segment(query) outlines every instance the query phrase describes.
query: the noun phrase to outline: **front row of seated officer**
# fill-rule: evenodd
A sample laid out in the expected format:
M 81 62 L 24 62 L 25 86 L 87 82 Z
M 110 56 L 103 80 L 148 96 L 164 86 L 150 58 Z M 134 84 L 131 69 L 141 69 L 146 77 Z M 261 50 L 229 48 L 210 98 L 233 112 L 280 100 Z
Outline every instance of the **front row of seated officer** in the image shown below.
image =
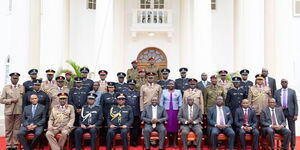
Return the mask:
M 73 128 L 75 118 L 74 107 L 66 103 L 69 95 L 65 93 L 58 93 L 59 105 L 53 106 L 48 123 L 48 130 L 46 136 L 52 149 L 62 149 L 70 132 Z M 25 106 L 22 118 L 22 125 L 18 135 L 19 139 L 25 150 L 33 150 L 41 135 L 46 121 L 46 115 L 45 106 L 38 103 L 38 96 L 33 93 L 30 97 L 31 105 Z M 125 105 L 126 96 L 122 93 L 117 95 L 117 105 L 113 105 L 107 118 L 108 123 L 108 131 L 106 139 L 106 149 L 110 150 L 113 139 L 116 133 L 120 133 L 123 144 L 123 149 L 128 150 L 128 136 L 129 129 L 132 125 L 133 121 L 133 112 L 130 106 Z M 289 129 L 285 128 L 286 124 L 283 112 L 280 108 L 276 108 L 275 98 L 268 99 L 268 106 L 262 110 L 260 117 L 262 129 L 262 133 L 269 141 L 271 149 L 274 149 L 274 134 L 277 133 L 284 137 L 283 142 L 282 149 L 288 149 L 291 133 Z M 208 114 L 209 134 L 211 139 L 212 147 L 215 150 L 218 142 L 217 137 L 220 133 L 224 133 L 228 137 L 229 149 L 233 149 L 235 133 L 231 126 L 233 122 L 232 115 L 228 107 L 223 106 L 223 97 L 219 96 L 216 99 L 216 105 L 210 108 Z M 103 119 L 101 107 L 94 105 L 96 95 L 91 92 L 88 96 L 87 105 L 84 105 L 80 118 L 80 127 L 75 128 L 75 145 L 77 150 L 81 149 L 81 137 L 84 132 L 90 132 L 91 136 L 91 148 L 96 149 L 95 141 L 97 136 L 97 131 Z M 163 149 L 164 139 L 166 134 L 166 130 L 164 123 L 168 118 L 167 114 L 164 107 L 158 105 L 158 99 L 154 96 L 151 101 L 151 105 L 147 106 L 142 113 L 141 118 L 145 123 L 144 131 L 145 145 L 146 149 L 150 149 L 150 136 L 152 131 L 155 130 L 159 132 L 159 149 Z M 178 119 L 181 124 L 182 137 L 184 149 L 187 149 L 187 135 L 192 129 L 197 136 L 197 149 L 200 149 L 201 140 L 202 134 L 200 122 L 202 121 L 202 115 L 201 110 L 198 106 L 194 104 L 192 98 L 187 98 L 188 104 L 184 104 L 179 110 Z M 258 140 L 257 119 L 254 110 L 249 107 L 249 101 L 245 98 L 242 102 L 241 107 L 236 110 L 234 123 L 237 128 L 236 132 L 239 136 L 243 150 L 246 150 L 245 139 L 245 132 L 253 135 L 253 149 L 258 150 Z M 35 137 L 29 144 L 25 137 L 27 133 L 34 133 Z M 58 141 L 54 138 L 57 133 L 61 133 L 61 137 Z

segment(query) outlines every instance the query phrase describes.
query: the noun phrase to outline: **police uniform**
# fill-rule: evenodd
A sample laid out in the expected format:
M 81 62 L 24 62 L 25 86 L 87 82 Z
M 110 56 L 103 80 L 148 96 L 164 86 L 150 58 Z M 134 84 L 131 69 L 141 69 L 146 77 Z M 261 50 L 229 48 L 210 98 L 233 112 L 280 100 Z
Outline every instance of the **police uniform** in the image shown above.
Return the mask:
M 239 107 L 241 106 L 241 104 L 242 100 L 247 98 L 247 96 L 246 91 L 242 88 L 241 87 L 235 88 L 235 87 L 228 90 L 227 95 L 225 101 L 225 105 L 229 107 L 233 116 L 234 119 L 235 110 Z M 241 78 L 239 77 L 233 77 L 232 80 L 233 84 L 235 82 L 240 82 L 241 80 Z
M 159 84 L 162 88 L 163 89 L 168 89 L 167 84 L 168 86 L 168 81 L 169 83 L 170 79 L 163 79 L 163 78 L 156 83 Z M 161 70 L 161 73 L 164 74 L 169 74 L 170 72 L 170 70 L 166 68 L 165 68 Z
M 136 145 L 138 141 L 138 138 L 140 134 L 140 102 L 139 104 L 140 98 L 140 92 L 134 89 L 133 90 L 129 89 L 127 90 L 126 90 L 124 94 L 126 95 L 126 105 L 131 106 L 133 113 L 134 119 L 131 131 L 131 141 L 133 146 L 137 146 Z M 129 80 L 128 79 L 127 84 L 135 85 L 136 83 L 136 81 L 134 80 Z
M 108 92 L 103 94 L 102 94 L 100 102 L 101 106 L 103 110 L 103 114 L 104 118 L 108 118 L 107 117 L 109 113 L 109 111 L 112 106 L 117 104 L 116 97 L 118 93 L 117 92 L 113 92 L 113 93 Z M 115 83 L 113 82 L 108 82 L 108 87 L 115 87 Z
M 151 101 L 153 97 L 157 97 L 159 101 L 161 96 L 162 91 L 161 86 L 155 83 L 147 83 L 144 85 L 142 85 L 140 92 L 140 110 L 143 111 L 146 106 L 151 104 Z M 153 76 L 154 78 L 155 74 L 156 73 L 150 72 L 147 73 L 148 78 L 149 76 Z
M 248 96 L 248 92 L 251 86 L 253 86 L 253 82 L 249 80 L 241 80 L 240 85 L 240 87 L 244 89 L 247 93 Z M 245 69 L 244 69 L 240 71 L 240 74 L 243 76 L 248 76 L 249 72 L 249 70 Z
M 65 93 L 69 94 L 69 88 L 67 86 L 59 87 L 56 85 L 51 89 L 50 88 L 49 95 L 48 93 L 50 100 L 51 104 L 50 105 L 50 111 L 53 107 L 54 106 L 59 104 L 59 99 L 57 95 L 60 93 Z M 56 82 L 63 82 L 65 81 L 65 77 L 61 76 L 59 76 L 55 78 Z
M 4 110 L 5 120 L 5 132 L 6 148 L 16 147 L 18 143 L 17 133 L 19 129 L 21 124 L 22 112 L 22 98 L 24 94 L 25 90 L 24 86 L 17 84 L 16 85 L 10 84 L 3 87 L 2 94 L 1 93 L 0 103 L 5 105 Z M 10 76 L 12 78 L 19 78 L 20 74 L 18 73 L 11 73 Z M 18 101 L 14 103 L 13 104 L 12 100 L 17 99 Z
M 133 118 L 133 114 L 132 109 L 130 106 L 126 105 L 121 105 L 123 106 L 117 105 L 115 105 L 111 107 L 110 112 L 108 116 L 107 121 L 108 127 L 112 126 L 110 125 L 114 125 L 117 127 L 115 128 L 109 128 L 108 131 L 106 139 L 106 150 L 111 150 L 111 147 L 112 141 L 116 133 L 120 133 L 122 138 L 123 150 L 127 150 L 128 148 L 128 137 L 127 135 L 132 124 L 134 119 Z M 124 94 L 122 93 L 121 93 L 117 96 L 118 100 L 120 98 L 126 98 Z M 128 128 L 122 128 L 120 127 L 124 125 L 128 126 L 126 127 Z
M 204 110 L 205 110 L 204 112 L 208 113 L 208 109 L 213 106 L 215 105 L 215 103 L 217 96 L 222 96 L 224 99 L 224 91 L 223 87 L 219 86 L 220 85 L 216 85 L 210 84 L 212 85 L 208 85 L 203 95 L 205 96 L 203 96 L 204 102 Z M 215 78 L 215 79 L 217 78 L 216 75 L 213 75 L 209 78 Z
M 100 80 L 99 82 L 99 86 L 98 91 L 105 92 L 107 92 L 107 81 L 105 80 Z M 105 70 L 99 70 L 98 74 L 101 75 L 105 75 L 105 76 L 109 73 Z
M 25 88 L 25 93 L 29 91 L 32 91 L 33 89 L 33 85 L 32 80 L 27 80 L 29 81 L 25 81 L 23 84 L 23 85 Z M 38 70 L 36 69 L 32 69 L 28 71 L 29 76 L 30 75 L 37 74 L 38 72 Z
M 74 80 L 73 82 L 72 77 L 68 82 L 67 78 L 64 82 L 64 86 L 68 87 L 68 89 L 70 89 L 74 87 Z M 72 72 L 67 72 L 66 71 L 65 76 L 69 76 L 67 75 L 72 76 Z
M 93 89 L 93 85 L 94 81 L 90 79 L 86 78 L 83 78 L 83 82 L 82 80 L 83 84 L 83 87 L 87 88 L 88 90 L 89 91 Z M 89 69 L 86 67 L 82 67 L 80 70 L 81 73 L 89 73 Z
M 62 150 L 64 146 L 68 136 L 71 131 L 72 130 L 75 119 L 74 107 L 71 105 L 66 104 L 62 106 L 61 105 L 57 105 L 52 108 L 48 123 L 48 130 L 46 133 L 46 137 L 49 143 L 52 150 Z M 64 93 L 59 93 L 58 96 L 60 98 L 68 98 L 68 94 Z M 58 141 L 56 140 L 55 135 L 59 133 L 61 133 L 61 135 Z
M 30 98 L 30 97 L 32 94 L 36 94 L 38 97 L 38 103 L 44 105 L 46 109 L 47 112 L 49 109 L 50 103 L 50 99 L 47 93 L 41 90 L 35 91 L 37 90 L 32 90 L 34 91 L 28 91 L 25 95 L 23 101 L 24 101 L 23 104 L 23 109 L 26 106 L 31 105 Z M 42 81 L 43 80 L 37 79 L 39 80 L 34 80 L 33 83 L 34 85 L 38 84 L 41 85 Z
M 250 102 L 250 106 L 254 109 L 256 110 L 256 115 L 260 115 L 262 109 L 263 109 L 268 106 L 268 100 L 271 96 L 271 90 L 268 86 L 260 85 L 262 86 L 257 85 L 253 85 L 255 86 L 250 87 L 248 94 L 248 99 Z M 265 78 L 260 74 L 259 74 L 254 77 L 258 80 L 262 80 Z
M 80 126 L 76 128 L 75 132 L 74 130 L 75 139 L 74 137 L 76 150 L 81 150 L 82 143 L 82 134 L 86 132 L 89 132 L 91 136 L 91 148 L 92 150 L 96 150 L 97 148 L 96 149 L 97 130 L 99 129 L 97 129 L 101 124 L 103 120 L 102 110 L 100 106 L 96 106 L 95 104 L 91 105 L 84 105 L 82 108 L 81 114 L 79 119 L 79 123 L 80 125 L 84 125 L 87 127 L 90 125 L 95 125 L 95 127 L 86 129 L 80 127 Z M 88 98 L 89 99 L 94 99 L 94 103 L 97 96 L 97 95 L 93 93 L 89 93 Z
M 123 83 L 118 82 L 118 83 L 115 84 L 116 90 L 117 92 L 122 93 L 128 89 L 128 84 L 123 81 Z M 126 76 L 127 75 L 123 72 L 119 72 L 118 74 L 117 72 L 117 77 L 120 78 L 125 78 Z
M 77 109 L 81 109 L 84 104 L 85 106 L 87 99 L 87 95 L 89 91 L 87 88 L 83 87 L 77 88 L 79 87 L 75 87 L 71 89 L 70 88 L 69 95 L 68 103 L 74 106 L 76 119 L 74 125 L 77 126 L 78 126 L 79 122 L 79 116 L 81 114 L 76 112 Z M 74 78 L 75 82 L 82 82 L 83 79 L 80 77 L 76 77 Z
M 184 93 L 182 92 L 189 88 L 188 78 L 179 78 L 175 80 L 175 89 L 181 90 L 182 94 Z M 185 73 L 189 70 L 187 68 L 183 67 L 184 68 L 180 68 L 179 71 L 181 73 Z
M 229 89 L 234 87 L 232 83 L 232 82 L 226 80 L 222 81 L 224 80 L 219 80 L 217 83 L 217 85 L 221 86 L 222 88 L 223 86 L 224 92 L 224 97 L 226 97 L 227 92 Z M 222 70 L 218 72 L 220 73 L 219 74 L 222 76 L 227 76 L 228 72 L 226 70 Z
M 137 80 L 138 78 L 138 68 L 131 68 L 127 70 L 127 81 L 130 80 Z M 136 63 L 138 62 L 135 60 L 131 62 L 131 64 Z
M 148 66 L 145 66 L 145 71 L 148 72 L 154 72 L 155 74 L 154 78 L 156 82 L 157 81 L 161 79 L 161 76 L 160 67 L 154 64 L 153 65 L 149 64 Z M 149 61 L 155 59 L 154 57 L 151 57 L 147 60 Z
M 51 88 L 52 88 L 56 85 L 56 81 L 54 80 L 48 81 L 50 80 L 45 80 L 47 81 L 43 81 L 41 84 L 41 90 L 47 93 L 48 95 L 49 93 Z M 55 73 L 55 71 L 51 69 L 49 69 L 45 71 L 48 77 L 49 75 L 51 76 L 52 74 L 52 77 Z
M 183 103 L 185 104 L 189 103 L 187 101 L 188 97 L 192 97 L 194 99 L 194 103 L 198 105 L 201 110 L 204 110 L 204 106 L 203 95 L 200 89 L 194 88 L 195 89 L 190 88 L 186 90 L 185 89 L 183 96 Z M 189 79 L 190 84 L 191 83 L 194 82 L 194 84 L 197 84 L 197 80 L 193 78 Z

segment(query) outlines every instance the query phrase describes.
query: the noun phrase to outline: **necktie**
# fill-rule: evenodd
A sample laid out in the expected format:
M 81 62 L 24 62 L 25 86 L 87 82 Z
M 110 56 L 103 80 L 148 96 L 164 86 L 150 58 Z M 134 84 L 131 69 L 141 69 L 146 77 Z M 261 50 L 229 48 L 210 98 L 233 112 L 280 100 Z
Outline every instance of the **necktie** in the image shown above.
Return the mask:
M 266 82 L 267 78 L 266 77 L 264 81 L 265 85 L 266 87 L 267 85 L 267 80 Z
M 274 109 L 272 109 L 272 125 L 276 125 L 276 122 L 275 113 Z
M 190 109 L 189 119 L 192 119 L 192 115 L 193 111 L 191 105 L 190 107 L 189 105 Z
M 221 107 L 219 107 L 219 113 L 220 121 L 220 125 L 225 125 L 224 120 L 224 115 L 223 115 Z
M 34 118 L 36 107 L 36 105 L 33 105 L 32 108 L 32 115 Z
M 286 94 L 286 90 L 284 88 L 283 93 L 283 107 L 286 108 L 287 108 L 287 100 L 286 97 L 287 99 Z
M 247 109 L 244 109 L 245 113 L 244 111 L 244 125 L 247 126 L 248 124 L 248 114 Z

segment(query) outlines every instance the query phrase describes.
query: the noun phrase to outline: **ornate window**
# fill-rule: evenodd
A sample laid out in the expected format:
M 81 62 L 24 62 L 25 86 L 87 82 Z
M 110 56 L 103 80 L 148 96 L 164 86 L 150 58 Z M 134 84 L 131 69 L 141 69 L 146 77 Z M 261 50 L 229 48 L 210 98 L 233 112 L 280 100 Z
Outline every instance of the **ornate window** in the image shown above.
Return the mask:
M 143 9 L 164 9 L 165 7 L 165 0 L 140 0 L 140 8 Z
M 139 66 L 142 67 L 148 65 L 148 60 L 150 57 L 154 57 L 155 59 L 156 64 L 160 66 L 162 68 L 168 67 L 167 66 L 167 58 L 163 51 L 155 47 L 149 47 L 147 48 L 146 48 L 140 52 L 137 58 L 138 64 L 139 62 Z

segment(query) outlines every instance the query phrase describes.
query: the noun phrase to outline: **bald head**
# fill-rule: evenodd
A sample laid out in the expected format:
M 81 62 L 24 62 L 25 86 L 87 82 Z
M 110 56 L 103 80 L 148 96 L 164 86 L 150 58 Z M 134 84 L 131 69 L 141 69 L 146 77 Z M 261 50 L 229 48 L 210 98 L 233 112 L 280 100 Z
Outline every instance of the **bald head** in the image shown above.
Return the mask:
M 284 89 L 288 87 L 288 80 L 287 79 L 282 79 L 281 82 L 282 89 L 283 87 Z
M 205 72 L 201 74 L 201 80 L 206 81 L 207 79 L 207 74 Z

